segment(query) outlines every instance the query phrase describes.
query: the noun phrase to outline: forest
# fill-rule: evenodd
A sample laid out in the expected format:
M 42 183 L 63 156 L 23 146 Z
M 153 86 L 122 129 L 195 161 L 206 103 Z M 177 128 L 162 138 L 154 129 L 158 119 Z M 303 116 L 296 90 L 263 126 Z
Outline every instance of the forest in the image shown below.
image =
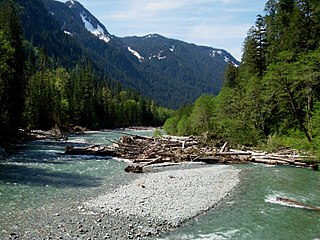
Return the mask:
M 243 52 L 241 64 L 238 68 L 229 63 L 224 75 L 224 85 L 220 93 L 216 96 L 206 94 L 197 99 L 194 105 L 184 107 L 177 111 L 174 116 L 166 121 L 164 128 L 169 134 L 187 135 L 194 134 L 199 135 L 203 134 L 216 139 L 238 145 L 253 146 L 259 146 L 271 151 L 284 147 L 290 147 L 303 150 L 310 150 L 320 155 L 320 22 L 320 2 L 313 0 L 269 0 L 266 4 L 263 16 L 258 14 L 255 24 L 249 30 L 243 44 Z
M 45 48 L 34 47 L 32 43 L 24 39 L 20 20 L 18 16 L 18 8 L 14 1 L 8 0 L 1 0 L 0 5 L 0 124 L 0 140 L 3 141 L 9 138 L 14 138 L 20 129 L 30 130 L 35 129 L 47 130 L 53 128 L 58 128 L 66 132 L 72 126 L 80 126 L 90 129 L 98 129 L 141 125 L 150 126 L 157 126 L 162 125 L 171 112 L 170 110 L 157 106 L 154 101 L 142 96 L 130 89 L 125 89 L 117 82 L 109 80 L 108 77 L 96 71 L 90 60 L 84 56 L 75 66 L 62 67 L 58 58 L 49 57 Z

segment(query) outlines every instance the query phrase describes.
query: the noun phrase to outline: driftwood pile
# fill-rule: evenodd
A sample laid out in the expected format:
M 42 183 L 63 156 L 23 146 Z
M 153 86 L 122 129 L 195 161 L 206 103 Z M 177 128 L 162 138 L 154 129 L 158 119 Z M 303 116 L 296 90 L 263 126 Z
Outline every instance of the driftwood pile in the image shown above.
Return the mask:
M 119 143 L 113 144 L 115 150 L 119 153 L 121 158 L 132 160 L 132 165 L 125 169 L 127 171 L 142 172 L 144 167 L 155 164 L 164 163 L 196 162 L 215 163 L 244 163 L 249 160 L 245 157 L 251 154 L 246 153 L 228 154 L 225 152 L 217 152 L 217 149 L 213 147 L 201 147 L 197 138 L 193 137 L 181 137 L 153 138 L 149 138 L 137 136 L 125 136 L 120 139 Z
M 96 145 L 92 145 L 92 146 L 83 147 L 79 147 L 67 146 L 66 149 L 65 154 L 68 155 L 89 155 L 102 156 L 117 157 L 119 156 L 117 152 L 113 149 L 107 146 Z
M 112 146 L 104 146 L 96 145 L 82 148 L 80 147 L 67 147 L 65 154 L 78 155 L 92 155 L 117 157 L 130 160 L 133 163 L 124 170 L 132 172 L 143 172 L 146 166 L 162 163 L 173 164 L 171 163 L 190 162 L 221 163 L 224 164 L 240 164 L 252 162 L 274 165 L 289 165 L 299 167 L 309 168 L 317 170 L 319 166 L 315 163 L 307 163 L 305 156 L 299 155 L 293 151 L 283 151 L 276 154 L 272 154 L 264 152 L 246 151 L 241 151 L 228 149 L 227 142 L 220 148 L 201 143 L 197 137 L 169 137 L 157 138 L 145 137 L 134 135 L 122 136 L 118 142 L 113 142 Z

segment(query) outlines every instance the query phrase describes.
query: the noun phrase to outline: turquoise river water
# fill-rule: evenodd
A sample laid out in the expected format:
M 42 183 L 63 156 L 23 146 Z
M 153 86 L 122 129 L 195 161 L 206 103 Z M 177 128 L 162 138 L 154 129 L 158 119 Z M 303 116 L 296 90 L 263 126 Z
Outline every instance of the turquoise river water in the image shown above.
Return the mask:
M 269 167 L 262 165 L 238 165 L 234 167 L 241 169 L 241 183 L 229 199 L 214 209 L 188 222 L 181 227 L 170 232 L 158 239 L 176 240 L 185 239 L 209 239 L 213 240 L 228 239 L 250 240 L 261 239 L 320 240 L 320 211 L 308 210 L 295 205 L 292 206 L 276 201 L 276 197 L 289 198 L 310 205 L 320 207 L 320 172 L 290 167 Z M 98 194 L 106 187 L 121 183 L 122 179 L 126 178 L 126 174 L 123 170 L 127 163 L 105 158 L 82 156 L 68 156 L 56 154 L 63 152 L 66 145 L 109 144 L 108 140 L 116 140 L 122 134 L 106 131 L 88 133 L 84 135 L 70 136 L 67 142 L 58 142 L 46 140 L 40 141 L 33 141 L 13 147 L 7 155 L 0 162 L 0 231 L 3 231 L 16 222 L 27 225 L 31 218 L 24 218 L 25 213 L 37 208 L 44 207 L 57 203 L 62 204 L 88 198 Z M 143 135 L 152 135 L 152 132 L 141 131 L 136 133 Z M 15 228 L 21 228 L 18 224 Z

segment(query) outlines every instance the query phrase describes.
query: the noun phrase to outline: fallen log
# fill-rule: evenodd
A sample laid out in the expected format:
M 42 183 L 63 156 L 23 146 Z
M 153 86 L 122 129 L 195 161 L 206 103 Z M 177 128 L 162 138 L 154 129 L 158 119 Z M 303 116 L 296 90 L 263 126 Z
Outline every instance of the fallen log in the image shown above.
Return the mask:
M 228 142 L 225 142 L 224 144 L 219 151 L 219 153 L 225 152 L 225 150 L 228 144 Z
M 117 157 L 120 155 L 114 150 L 106 147 L 102 147 L 98 145 L 93 145 L 95 146 L 83 147 L 79 147 L 67 146 L 66 148 L 65 155 L 89 155 L 104 156 Z
M 141 173 L 143 172 L 143 166 L 142 166 L 138 164 L 131 164 L 127 166 L 124 170 L 126 172 Z
M 229 156 L 240 155 L 238 156 L 242 155 L 246 155 L 248 156 L 252 155 L 250 152 L 240 151 L 236 152 L 219 152 L 214 155 L 219 156 Z
M 212 164 L 219 163 L 221 160 L 221 158 L 213 157 L 199 157 L 195 159 L 194 158 L 193 162 L 203 162 L 208 164 Z
M 309 205 L 307 205 L 303 203 L 287 198 L 279 197 L 277 197 L 276 200 L 277 201 L 283 202 L 289 204 L 288 206 L 297 206 L 310 210 L 320 211 L 320 207 L 316 207 Z
M 127 172 L 142 173 L 144 171 L 144 167 L 154 164 L 157 164 L 165 162 L 161 157 L 157 157 L 159 158 L 153 159 L 153 160 L 148 162 L 144 164 L 137 164 L 135 163 L 131 164 L 124 169 Z
M 282 161 L 269 159 L 263 158 L 255 158 L 253 161 L 257 163 L 259 163 L 271 165 L 275 165 L 279 164 L 281 165 L 285 165 L 286 162 Z M 287 164 L 289 164 L 288 162 Z
M 268 157 L 269 156 L 264 156 L 266 157 L 256 157 L 251 159 L 251 162 L 260 163 L 270 165 L 280 165 L 298 167 L 303 168 L 307 168 L 315 170 L 319 170 L 319 164 L 317 163 L 309 163 L 298 161 L 288 161 L 284 159 L 280 160 L 276 160 Z

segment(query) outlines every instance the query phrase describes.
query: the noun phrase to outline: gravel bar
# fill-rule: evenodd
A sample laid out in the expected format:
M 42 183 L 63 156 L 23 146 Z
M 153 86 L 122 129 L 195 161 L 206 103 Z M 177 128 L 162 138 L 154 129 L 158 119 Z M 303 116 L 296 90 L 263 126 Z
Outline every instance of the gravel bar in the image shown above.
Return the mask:
M 131 229 L 138 228 L 136 231 L 132 230 L 133 235 L 128 236 L 137 237 L 134 233 L 142 229 L 143 234 L 139 233 L 138 236 L 154 236 L 173 228 L 177 227 L 187 220 L 196 216 L 214 207 L 234 189 L 239 182 L 239 175 L 240 171 L 231 166 L 218 165 L 214 166 L 189 169 L 179 170 L 173 170 L 146 174 L 127 185 L 122 186 L 108 193 L 90 201 L 85 204 L 86 208 L 98 213 L 105 213 L 109 215 L 113 215 L 123 219 L 130 219 L 134 218 L 143 220 L 144 226 L 130 225 Z
M 48 205 L 40 208 L 27 210 L 22 213 L 5 229 L 0 230 L 0 239 L 21 239 L 25 240 L 44 239 L 92 240 L 97 239 L 123 240 L 130 239 L 153 239 L 168 231 L 177 227 L 189 219 L 213 208 L 227 196 L 236 187 L 239 182 L 240 171 L 233 167 L 220 165 L 202 166 L 184 166 L 176 168 L 172 167 L 163 171 L 143 174 L 139 175 L 133 174 L 126 175 L 123 183 L 113 188 L 107 187 L 101 190 L 101 195 L 97 197 L 97 192 L 93 193 L 92 198 L 75 202 Z

